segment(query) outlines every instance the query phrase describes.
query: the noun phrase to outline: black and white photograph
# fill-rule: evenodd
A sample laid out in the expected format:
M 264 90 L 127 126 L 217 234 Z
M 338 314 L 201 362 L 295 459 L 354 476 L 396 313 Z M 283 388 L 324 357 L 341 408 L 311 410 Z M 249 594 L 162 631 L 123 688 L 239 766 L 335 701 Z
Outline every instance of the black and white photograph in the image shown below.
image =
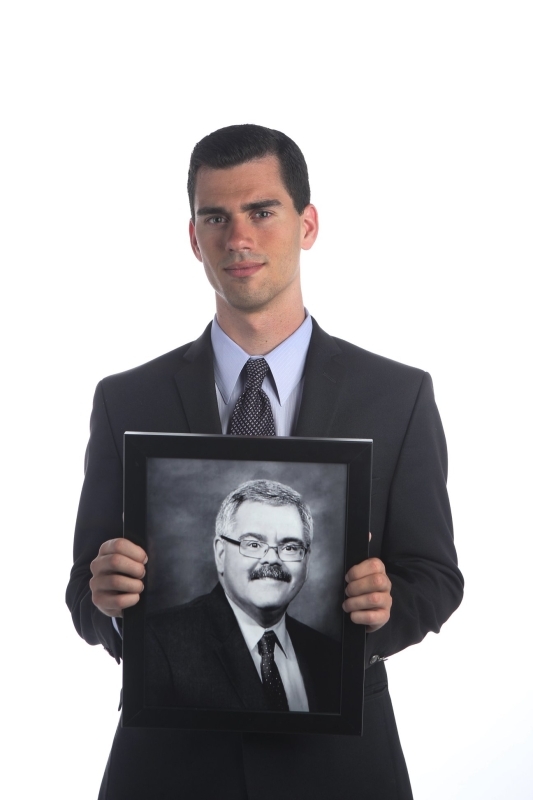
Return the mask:
M 299 465 L 293 480 L 276 464 L 255 465 L 197 461 L 159 462 L 152 459 L 149 468 L 148 511 L 148 552 L 151 566 L 147 583 L 146 691 L 148 704 L 262 710 L 340 713 L 341 646 L 345 519 L 346 469 L 343 465 Z M 226 489 L 235 486 L 222 501 L 217 513 L 213 513 L 214 487 Z M 265 476 L 274 473 L 280 480 L 264 477 L 243 481 L 243 476 L 255 473 Z M 317 509 L 313 515 L 304 497 L 314 497 Z M 304 483 L 307 490 L 302 496 L 293 486 Z M 159 495 L 160 502 L 154 508 L 152 493 Z M 182 602 L 165 608 L 173 598 Z
M 229 444 L 223 437 L 125 434 L 126 470 L 125 531 L 147 548 L 148 564 L 142 603 L 124 615 L 125 720 L 133 726 L 150 723 L 204 726 L 206 715 L 182 714 L 183 710 L 222 712 L 269 712 L 265 718 L 255 714 L 251 727 L 274 729 L 281 724 L 279 714 L 298 712 L 295 729 L 320 730 L 320 723 L 310 717 L 320 714 L 328 731 L 338 720 L 338 732 L 361 733 L 365 638 L 352 626 L 346 626 L 342 607 L 348 551 L 368 549 L 365 520 L 369 517 L 371 442 L 325 440 L 318 442 L 279 440 L 274 444 L 284 460 L 253 460 L 236 457 L 241 447 L 251 448 L 240 436 Z M 227 456 L 207 458 L 189 456 L 212 443 L 213 452 Z M 330 460 L 337 452 L 340 463 L 294 460 L 321 454 Z M 342 698 L 343 668 L 350 671 L 351 691 Z M 250 727 L 250 720 L 237 713 L 232 722 L 236 729 Z M 174 448 L 175 457 L 151 455 L 156 448 Z M 254 453 L 273 443 L 255 439 Z M 229 724 L 227 713 L 219 724 Z M 217 725 L 215 713 L 207 716 Z M 189 457 L 178 457 L 186 450 Z

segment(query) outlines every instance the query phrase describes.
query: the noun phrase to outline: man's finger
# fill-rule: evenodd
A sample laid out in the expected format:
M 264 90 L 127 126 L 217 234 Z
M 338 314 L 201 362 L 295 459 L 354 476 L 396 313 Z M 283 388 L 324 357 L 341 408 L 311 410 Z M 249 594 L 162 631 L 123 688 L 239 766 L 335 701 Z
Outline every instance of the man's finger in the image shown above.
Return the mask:
M 345 612 L 370 611 L 381 608 L 390 609 L 392 602 L 392 598 L 389 592 L 376 592 L 360 596 L 350 597 L 345 600 L 342 605 Z
M 144 585 L 142 581 L 120 574 L 112 573 L 91 578 L 89 585 L 94 595 L 112 594 L 119 593 L 133 593 L 140 594 L 144 589 Z
M 141 595 L 133 593 L 129 594 L 125 593 L 121 593 L 114 595 L 107 594 L 97 598 L 99 603 L 95 603 L 101 612 L 111 617 L 123 617 L 122 610 L 133 606 L 139 602 L 140 596 Z
M 390 612 L 383 609 L 370 611 L 352 612 L 350 616 L 351 621 L 356 624 L 365 625 L 367 633 L 370 633 L 380 629 L 382 627 L 390 620 Z
M 139 546 L 125 538 L 116 538 L 105 542 L 100 546 L 99 555 L 109 555 L 115 553 L 120 554 L 140 563 L 145 564 L 148 559 L 146 552 Z
M 146 572 L 144 564 L 118 553 L 112 553 L 108 555 L 99 555 L 90 565 L 91 571 L 94 576 L 103 575 L 120 574 L 142 579 Z
M 351 621 L 357 624 L 365 625 L 367 632 L 372 632 L 377 630 L 382 627 L 389 621 L 392 603 L 392 598 L 390 592 L 373 592 L 375 593 L 365 594 L 361 596 L 349 597 L 345 600 L 342 606 L 344 611 L 350 614 Z
M 381 592 L 379 593 L 389 592 L 391 588 L 391 582 L 385 572 L 371 574 L 359 579 L 350 581 L 345 588 L 345 594 L 349 597 L 360 596 L 375 592 Z
M 379 559 L 374 557 L 366 560 L 350 568 L 345 577 L 346 582 L 360 579 L 374 573 L 386 573 L 385 566 L 383 562 Z

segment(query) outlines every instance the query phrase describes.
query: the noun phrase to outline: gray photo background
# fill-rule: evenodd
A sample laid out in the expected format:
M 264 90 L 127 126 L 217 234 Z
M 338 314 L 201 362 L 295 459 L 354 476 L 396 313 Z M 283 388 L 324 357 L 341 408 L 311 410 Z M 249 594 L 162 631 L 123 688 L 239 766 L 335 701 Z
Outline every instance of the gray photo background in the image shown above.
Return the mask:
M 314 522 L 314 535 L 308 580 L 288 609 L 292 616 L 340 641 L 342 628 L 342 602 L 344 595 L 345 507 L 347 479 L 347 467 L 342 464 L 156 458 L 147 460 L 147 548 L 149 559 L 146 581 L 147 611 L 153 612 L 184 603 L 211 591 L 218 581 L 213 552 L 215 521 L 222 500 L 244 481 L 259 479 L 272 479 L 288 485 L 300 493 L 310 509 Z

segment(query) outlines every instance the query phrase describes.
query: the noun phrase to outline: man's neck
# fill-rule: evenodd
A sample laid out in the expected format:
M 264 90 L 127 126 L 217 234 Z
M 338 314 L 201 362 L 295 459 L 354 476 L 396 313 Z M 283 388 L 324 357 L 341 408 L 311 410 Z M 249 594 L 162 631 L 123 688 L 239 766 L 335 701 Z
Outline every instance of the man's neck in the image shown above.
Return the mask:
M 251 356 L 266 355 L 290 336 L 298 329 L 305 319 L 305 311 L 302 298 L 289 309 L 272 308 L 246 312 L 229 307 L 226 303 L 217 296 L 217 320 L 223 331 L 247 353 Z
M 232 608 L 239 622 L 240 626 L 247 623 L 252 626 L 257 625 L 264 629 L 276 627 L 285 617 L 286 609 L 269 614 L 265 616 L 256 613 L 260 611 L 258 608 L 252 616 L 249 609 L 246 611 L 234 600 L 226 593 L 226 597 Z
M 233 594 L 228 590 L 223 576 L 219 574 L 219 579 L 227 598 L 233 602 L 237 607 L 255 623 L 264 628 L 273 627 L 282 619 L 286 612 L 287 606 L 279 607 L 273 607 L 261 608 L 254 605 L 251 602 L 247 604 Z

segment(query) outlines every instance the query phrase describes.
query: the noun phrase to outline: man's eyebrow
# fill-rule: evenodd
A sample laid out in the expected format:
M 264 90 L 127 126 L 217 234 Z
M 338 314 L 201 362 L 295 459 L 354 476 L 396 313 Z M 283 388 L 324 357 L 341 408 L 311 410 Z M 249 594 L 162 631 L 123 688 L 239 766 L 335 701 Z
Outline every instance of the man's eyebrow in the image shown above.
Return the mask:
M 243 212 L 266 209 L 266 208 L 280 206 L 282 205 L 281 201 L 274 199 L 265 199 L 241 205 L 241 211 Z M 219 215 L 226 216 L 230 216 L 229 212 L 226 208 L 219 206 L 204 206 L 196 211 L 196 216 Z
M 249 537 L 253 537 L 258 540 L 266 542 L 267 541 L 267 537 L 261 533 L 257 533 L 250 531 L 251 532 L 246 532 L 241 535 L 240 540 L 241 542 L 244 538 Z
M 278 544 L 280 545 L 291 544 L 295 544 L 304 545 L 304 542 L 302 538 L 296 537 L 285 537 L 280 540 Z
M 223 207 L 205 206 L 197 210 L 196 216 L 213 215 L 220 215 L 227 216 L 229 212 Z
M 280 206 L 282 205 L 281 201 L 274 199 L 266 199 L 258 201 L 245 204 L 241 206 L 241 211 L 246 212 L 246 211 L 259 210 L 264 209 L 270 207 Z

